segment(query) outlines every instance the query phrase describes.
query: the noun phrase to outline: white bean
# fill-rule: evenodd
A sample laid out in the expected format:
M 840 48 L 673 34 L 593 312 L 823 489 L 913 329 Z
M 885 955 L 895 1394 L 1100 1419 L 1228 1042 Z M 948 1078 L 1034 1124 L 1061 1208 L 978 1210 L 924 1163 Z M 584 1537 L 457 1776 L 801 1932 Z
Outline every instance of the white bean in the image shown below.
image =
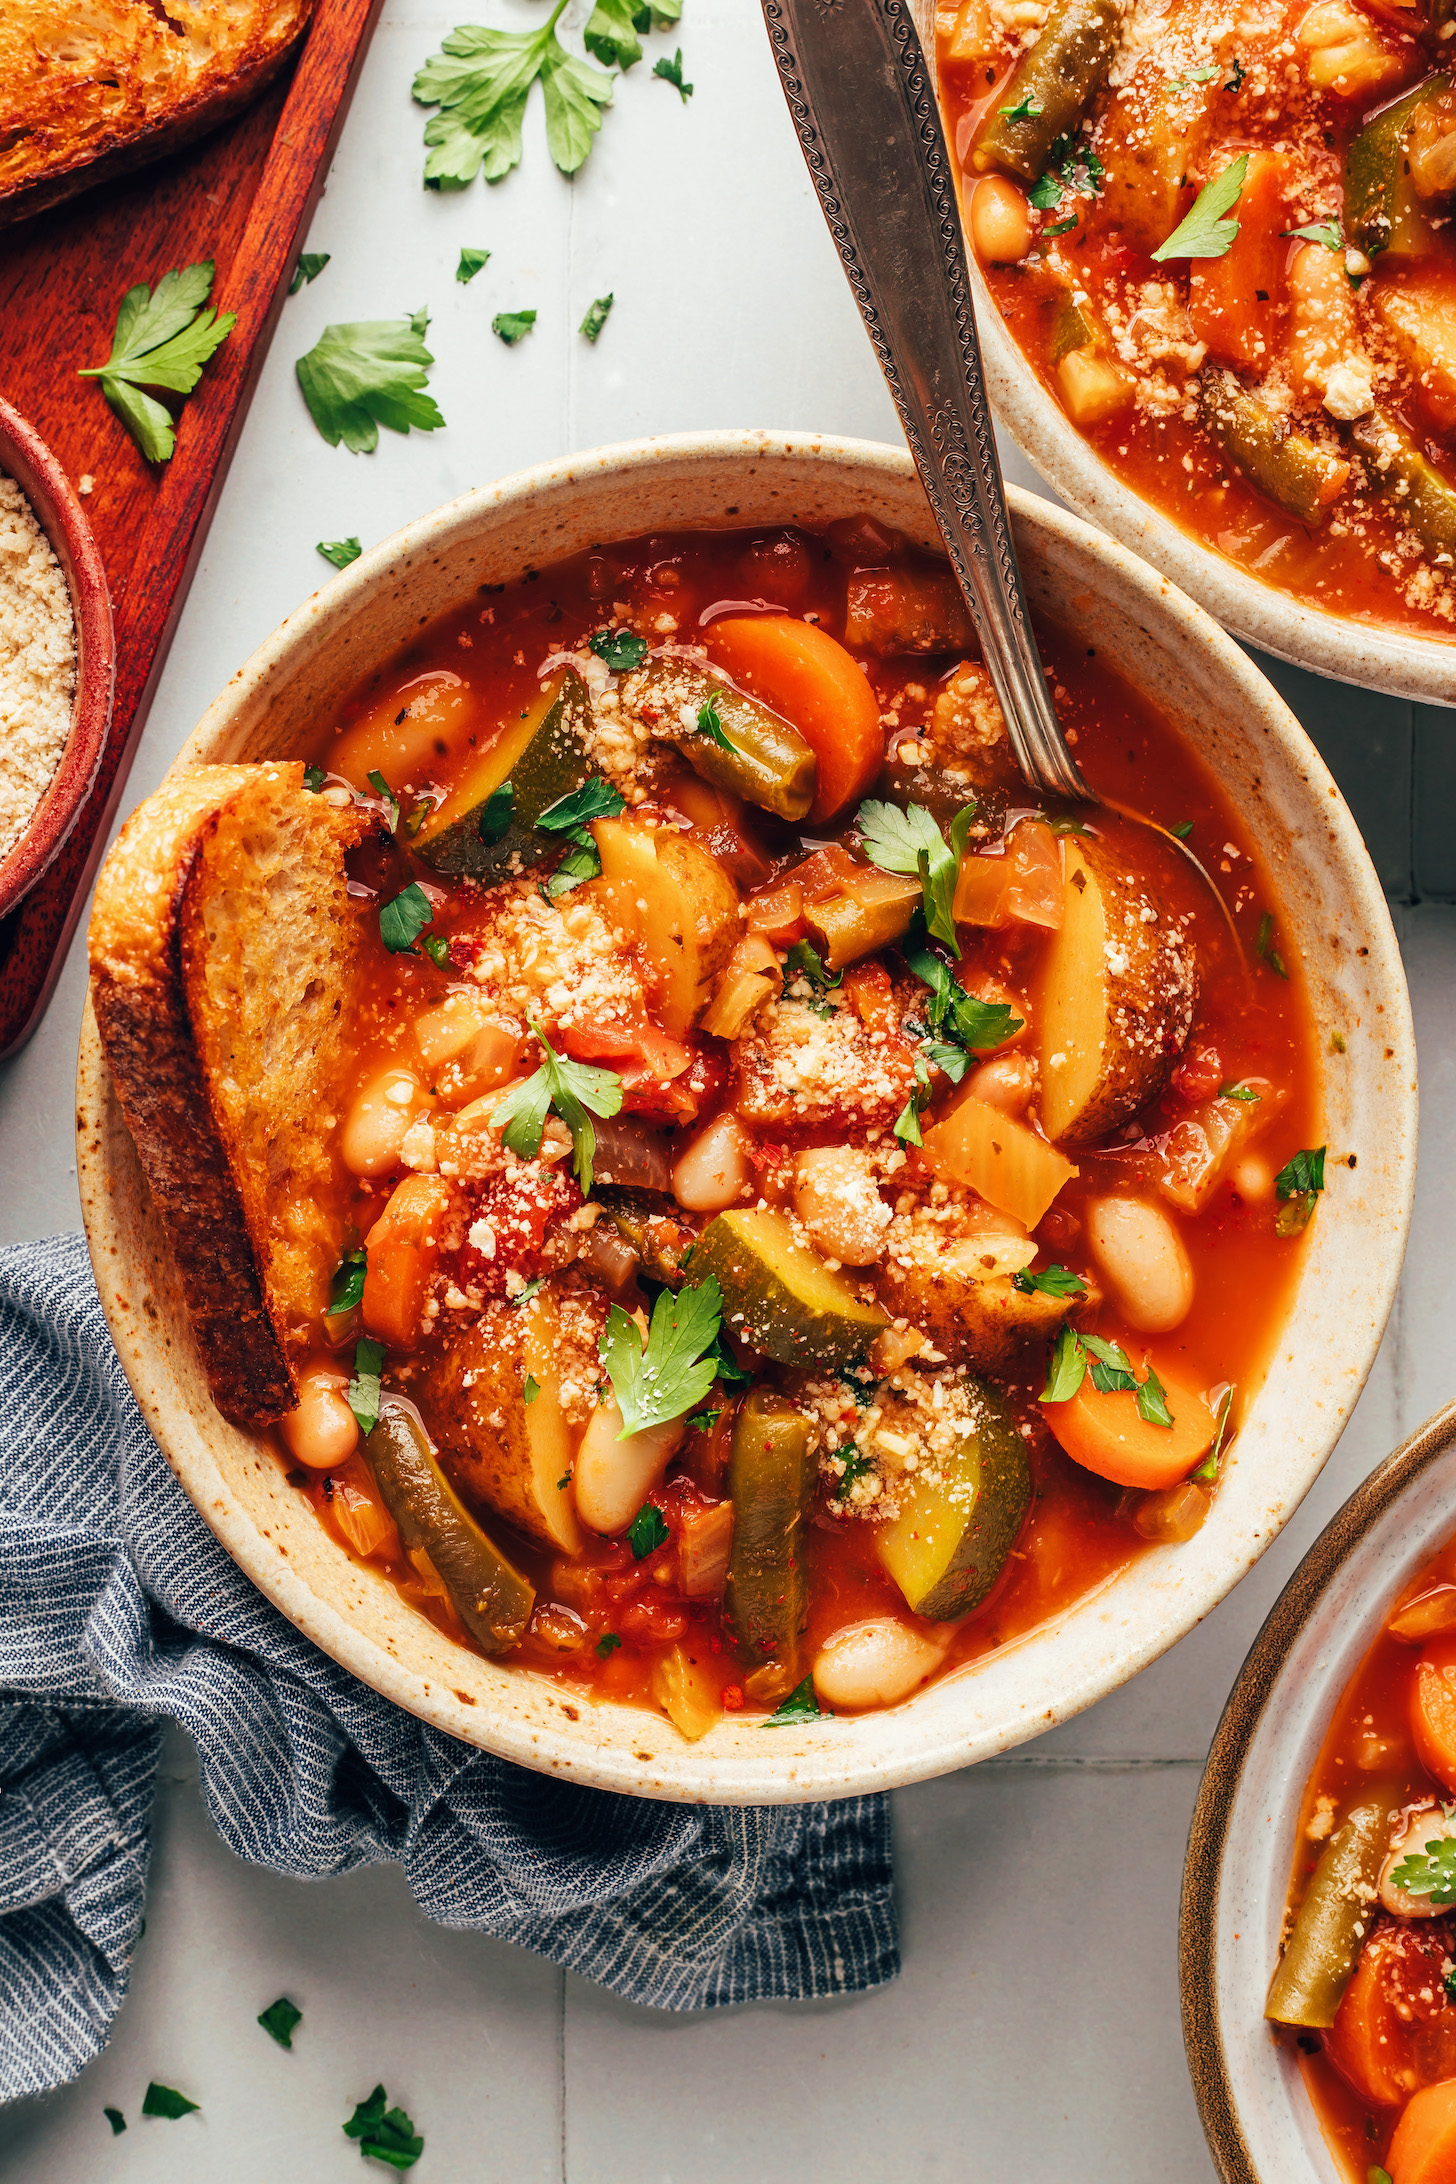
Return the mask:
M 1138 1198 L 1111 1197 L 1091 1202 L 1086 1211 L 1086 1240 L 1128 1323 L 1141 1332 L 1165 1332 L 1180 1324 L 1190 1309 L 1194 1288 L 1194 1272 L 1179 1234 L 1170 1219 L 1157 1207 Z
M 332 1365 L 318 1365 L 300 1375 L 298 1406 L 280 1420 L 280 1432 L 291 1453 L 305 1466 L 322 1470 L 341 1465 L 352 1455 L 359 1439 L 358 1426 L 345 1397 L 349 1375 Z
M 796 1166 L 795 1211 L 815 1243 L 829 1257 L 851 1267 L 870 1264 L 879 1257 L 893 1214 L 879 1194 L 873 1163 L 868 1154 L 847 1146 L 814 1148 L 800 1153 Z
M 866 1620 L 837 1630 L 820 1649 L 812 1669 L 815 1692 L 828 1706 L 853 1710 L 893 1704 L 909 1695 L 941 1663 L 953 1633 L 949 1625 L 933 1632 L 914 1628 L 897 1618 L 886 1616 Z
M 340 1141 L 341 1156 L 348 1170 L 359 1177 L 387 1174 L 399 1164 L 404 1137 L 411 1126 L 429 1107 L 429 1100 L 411 1070 L 395 1064 L 376 1072 L 356 1094 L 346 1117 Z
M 614 1398 L 608 1394 L 595 1408 L 578 1449 L 573 1468 L 575 1504 L 582 1522 L 599 1534 L 614 1536 L 626 1530 L 659 1480 L 683 1436 L 683 1420 L 674 1420 L 621 1438 L 622 1418 Z
M 1274 1173 L 1271 1163 L 1260 1154 L 1251 1153 L 1244 1156 L 1234 1168 L 1230 1180 L 1235 1191 L 1246 1203 L 1262 1203 L 1272 1198 L 1274 1189 Z
M 672 1171 L 672 1189 L 678 1204 L 688 1211 L 719 1212 L 737 1202 L 749 1180 L 748 1138 L 736 1116 L 728 1110 L 716 1117 L 682 1152 Z
M 1429 1844 L 1452 1833 L 1451 1825 L 1445 1820 L 1440 1806 L 1433 1806 L 1416 1814 L 1388 1854 L 1382 1869 L 1378 1886 L 1380 1900 L 1385 1909 L 1402 1918 L 1434 1916 L 1446 1909 L 1427 1896 L 1411 1895 L 1394 1884 L 1393 1875 L 1396 1868 L 1405 1858 L 1425 1851 Z
M 971 1076 L 967 1089 L 973 1095 L 1008 1115 L 1019 1116 L 1029 1104 L 1035 1081 L 1035 1064 L 1029 1055 L 1017 1051 L 996 1055 L 981 1065 Z

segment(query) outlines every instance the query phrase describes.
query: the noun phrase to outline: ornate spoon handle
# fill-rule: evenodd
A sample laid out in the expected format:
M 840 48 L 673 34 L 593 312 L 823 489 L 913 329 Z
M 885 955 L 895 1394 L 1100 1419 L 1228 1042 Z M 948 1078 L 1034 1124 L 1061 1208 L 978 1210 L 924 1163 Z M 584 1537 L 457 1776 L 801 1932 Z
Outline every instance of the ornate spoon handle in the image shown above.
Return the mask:
M 957 191 L 933 86 L 906 0 L 761 0 L 781 81 L 820 202 L 900 416 L 927 498 L 974 621 L 1019 764 L 1030 783 L 1042 792 L 1087 801 L 1092 797 L 1065 744 L 1033 638 L 1010 529 L 983 376 Z

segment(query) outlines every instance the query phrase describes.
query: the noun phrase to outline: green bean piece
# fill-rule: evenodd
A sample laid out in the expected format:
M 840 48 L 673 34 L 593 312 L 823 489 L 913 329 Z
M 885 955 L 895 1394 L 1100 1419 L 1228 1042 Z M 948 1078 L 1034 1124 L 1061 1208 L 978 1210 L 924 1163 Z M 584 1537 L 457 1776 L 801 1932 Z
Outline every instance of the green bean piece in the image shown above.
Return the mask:
M 1272 2021 L 1301 2028 L 1326 2029 L 1332 2025 L 1359 1956 L 1371 1919 L 1380 1872 L 1388 1851 L 1391 1820 L 1402 1799 L 1398 1788 L 1391 1785 L 1378 1787 L 1352 1809 L 1327 1844 L 1316 1867 L 1290 1937 L 1270 1985 L 1264 2016 Z
M 411 1406 L 396 1397 L 386 1396 L 364 1450 L 377 1484 L 395 1520 L 406 1548 L 426 1553 L 468 1630 L 489 1654 L 505 1653 L 518 1645 L 534 1608 L 534 1588 L 487 1536 L 459 1498 L 436 1459 Z
M 1108 75 L 1119 41 L 1123 13 L 1116 0 L 1055 0 L 1038 40 L 1019 62 L 979 132 L 969 162 L 976 173 L 996 168 L 1025 181 L 1035 181 L 1043 172 L 1054 144 L 1077 128 Z
M 1311 528 L 1319 528 L 1348 476 L 1349 465 L 1316 442 L 1296 432 L 1286 430 L 1278 418 L 1243 389 L 1231 373 L 1209 368 L 1199 377 L 1203 422 L 1226 456 L 1261 494 Z
M 868 868 L 851 876 L 837 893 L 806 905 L 804 914 L 809 936 L 828 967 L 836 971 L 905 937 L 924 899 L 920 878 L 892 875 Z
M 1443 73 L 1433 76 L 1379 113 L 1352 139 L 1345 158 L 1345 232 L 1370 257 L 1387 250 L 1396 255 L 1408 255 L 1424 236 L 1424 247 L 1430 248 L 1430 229 L 1419 214 L 1407 172 L 1406 139 L 1418 108 L 1449 85 L 1450 77 Z
M 679 657 L 653 659 L 632 675 L 625 694 L 626 704 L 678 748 L 701 778 L 791 822 L 804 818 L 812 804 L 817 784 L 817 760 L 808 743 L 789 722 L 730 684 L 704 664 Z M 705 710 L 731 749 L 698 723 Z
M 1456 489 L 1437 471 L 1411 436 L 1389 415 L 1378 410 L 1351 426 L 1351 439 L 1365 457 L 1371 481 L 1378 489 L 1391 495 L 1399 518 L 1433 554 L 1456 561 Z
M 727 1485 L 734 1512 L 733 1537 L 724 1599 L 725 1617 L 752 1669 L 750 1687 L 755 1698 L 780 1700 L 803 1679 L 801 1635 L 807 1616 L 806 1531 L 815 1473 L 807 1418 L 782 1396 L 762 1385 L 751 1390 L 734 1423 Z
M 983 785 L 963 770 L 969 762 L 960 758 L 948 763 L 933 753 L 927 762 L 910 763 L 893 754 L 882 764 L 873 794 L 878 798 L 904 807 L 914 802 L 924 807 L 945 830 L 969 802 L 976 800 L 976 811 L 968 830 L 968 845 L 973 847 L 1001 836 L 1008 803 L 1006 790 L 998 785 Z
M 1050 360 L 1054 365 L 1069 353 L 1094 347 L 1098 340 L 1098 330 L 1086 308 L 1074 301 L 1069 293 L 1058 313 L 1053 327 L 1050 348 Z

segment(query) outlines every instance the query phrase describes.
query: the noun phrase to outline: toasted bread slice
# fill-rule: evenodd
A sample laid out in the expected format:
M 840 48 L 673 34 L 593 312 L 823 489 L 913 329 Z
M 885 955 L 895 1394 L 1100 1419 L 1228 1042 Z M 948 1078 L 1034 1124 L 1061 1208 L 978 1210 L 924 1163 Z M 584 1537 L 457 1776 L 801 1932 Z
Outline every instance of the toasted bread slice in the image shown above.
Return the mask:
M 340 1256 L 340 1227 L 318 1207 L 333 1167 L 321 1118 L 335 1099 L 342 1058 L 342 1030 L 357 977 L 358 927 L 347 896 L 344 857 L 369 822 L 305 789 L 301 762 L 201 768 L 160 790 L 131 816 L 101 869 L 89 932 L 92 997 L 106 1059 L 145 1174 L 169 1234 L 205 1370 L 218 1407 L 238 1423 L 262 1426 L 295 1406 L 296 1374 Z
M 309 20 L 308 0 L 161 0 L 5 0 L 0 10 L 0 224 L 31 215 L 83 188 L 178 148 L 248 102 L 283 65 Z

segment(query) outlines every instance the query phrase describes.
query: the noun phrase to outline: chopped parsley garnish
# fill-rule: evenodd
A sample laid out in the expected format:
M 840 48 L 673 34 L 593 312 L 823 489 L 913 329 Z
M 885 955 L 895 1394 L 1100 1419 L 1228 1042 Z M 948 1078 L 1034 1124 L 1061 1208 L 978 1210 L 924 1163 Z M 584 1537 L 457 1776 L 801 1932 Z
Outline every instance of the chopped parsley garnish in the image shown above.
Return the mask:
M 924 1144 L 919 1118 L 929 1104 L 931 1097 L 931 1082 L 924 1060 L 917 1054 L 914 1061 L 915 1087 L 893 1126 L 893 1135 L 903 1143 L 918 1146 Z
M 379 913 L 379 929 L 381 941 L 388 952 L 395 954 L 409 952 L 419 936 L 433 921 L 433 910 L 428 897 L 418 882 L 411 882 L 400 894 L 381 906 Z
M 844 1471 L 834 1486 L 832 1499 L 842 1501 L 847 1498 L 855 1484 L 862 1478 L 874 1471 L 875 1465 L 871 1457 L 855 1445 L 844 1455 Z
M 814 947 L 807 941 L 801 940 L 793 944 L 787 952 L 785 963 L 785 983 L 791 987 L 798 979 L 802 979 L 820 992 L 831 990 L 842 983 L 842 973 L 830 971 Z
M 1233 74 L 1223 87 L 1227 91 L 1236 93 L 1248 73 L 1236 56 L 1233 63 Z
M 931 1040 L 920 1041 L 920 1053 L 926 1062 L 941 1070 L 955 1084 L 960 1083 L 970 1065 L 970 1057 L 964 1049 Z
M 357 1246 L 344 1254 L 331 1281 L 329 1302 L 325 1316 L 336 1316 L 354 1309 L 362 1302 L 367 1266 L 367 1254 L 364 1246 Z
M 578 789 L 559 799 L 544 810 L 534 822 L 538 830 L 550 833 L 570 833 L 598 816 L 616 816 L 626 808 L 624 798 L 616 788 L 601 776 L 592 777 Z
M 123 298 L 117 312 L 110 356 L 103 366 L 82 369 L 78 376 L 99 378 L 103 395 L 148 461 L 159 463 L 169 460 L 175 448 L 175 424 L 168 410 L 141 389 L 154 386 L 186 396 L 196 385 L 204 365 L 235 326 L 235 315 L 206 308 L 214 277 L 214 262 L 210 259 L 164 273 L 153 292 L 144 282 L 132 287 Z
M 688 1429 L 709 1432 L 722 1414 L 722 1406 L 706 1408 L 693 1413 L 687 1420 Z
M 563 174 L 573 174 L 584 163 L 613 91 L 613 78 L 562 46 L 555 31 L 567 0 L 559 0 L 544 25 L 520 33 L 461 25 L 442 40 L 442 53 L 429 59 L 413 80 L 412 95 L 418 104 L 438 108 L 425 126 L 425 187 L 437 189 L 464 188 L 481 172 L 490 183 L 501 181 L 521 160 L 523 120 L 532 83 L 540 79 L 544 96 L 547 140 L 552 159 Z
M 443 971 L 449 967 L 449 942 L 441 935 L 425 934 L 420 940 L 420 948 L 434 966 Z
M 1208 64 L 1197 69 L 1189 71 L 1186 76 L 1171 81 L 1171 88 L 1178 89 L 1185 88 L 1193 84 L 1202 84 L 1212 81 L 1220 72 L 1216 64 Z
M 514 1307 L 519 1308 L 531 1301 L 543 1286 L 544 1276 L 539 1276 L 530 1279 L 511 1301 Z
M 1149 1365 L 1144 1381 L 1136 1387 L 1136 1398 L 1139 1415 L 1146 1422 L 1169 1428 L 1173 1427 L 1174 1419 L 1167 1406 L 1166 1393 L 1154 1370 Z
M 1032 118 L 1041 115 L 1044 110 L 1041 104 L 1027 94 L 1016 105 L 1004 106 L 998 111 L 1001 116 L 1013 121 Z
M 532 1375 L 526 1374 L 523 1390 L 523 1400 L 526 1405 L 532 1405 L 540 1394 L 540 1384 Z
M 381 1378 L 386 1352 L 386 1345 L 363 1337 L 355 1346 L 354 1374 L 349 1384 L 346 1398 L 361 1433 L 367 1437 L 377 1424 L 382 1393 Z
M 604 1659 L 608 1658 L 610 1654 L 621 1647 L 622 1643 L 620 1636 L 614 1633 L 605 1633 L 596 1643 L 594 1650 L 598 1657 Z
M 259 2015 L 256 2021 L 278 2045 L 286 2049 L 292 2049 L 292 2034 L 302 2019 L 302 2012 L 286 1997 L 280 1997 Z
M 176 2090 L 153 2081 L 148 2085 L 142 2106 L 142 2115 L 176 2120 L 189 2113 L 198 2112 L 199 2104 L 190 2100 Z
M 314 348 L 296 362 L 296 377 L 317 430 L 332 447 L 342 442 L 353 452 L 374 452 L 381 424 L 398 433 L 439 430 L 446 421 L 425 388 L 434 358 L 424 345 L 424 313 L 396 320 L 341 323 L 327 326 Z
M 411 2119 L 399 2106 L 388 2108 L 385 2088 L 379 2083 L 367 2099 L 356 2106 L 353 2116 L 341 2126 L 345 2134 L 359 2142 L 362 2157 L 372 2157 L 401 2171 L 412 2167 L 424 2150 L 424 2138 L 416 2133 Z
M 490 250 L 466 246 L 461 249 L 455 277 L 458 284 L 468 284 L 487 264 L 491 255 Z
M 1326 1147 L 1298 1151 L 1275 1178 L 1276 1197 L 1281 1201 L 1275 1219 L 1275 1233 L 1282 1238 L 1301 1233 L 1308 1224 L 1315 1210 L 1318 1196 L 1324 1189 L 1324 1167 Z
M 723 728 L 719 707 L 719 703 L 724 693 L 720 688 L 714 688 L 697 712 L 696 721 L 696 731 L 718 747 L 731 753 L 736 751 L 736 746 L 730 741 Z
M 1047 1383 L 1039 1399 L 1043 1404 L 1068 1401 L 1078 1393 L 1089 1370 L 1094 1388 L 1102 1393 L 1134 1392 L 1139 1416 L 1149 1423 L 1171 1428 L 1175 1420 L 1167 1407 L 1165 1391 L 1150 1366 L 1141 1384 L 1120 1344 L 1092 1335 L 1083 1335 L 1069 1325 L 1064 1325 L 1057 1336 L 1050 1362 Z
M 333 541 L 319 541 L 315 550 L 338 569 L 343 569 L 361 556 L 362 547 L 358 536 L 353 536 Z
M 911 972 L 932 990 L 927 1014 L 933 1032 L 949 1036 L 971 1053 L 991 1051 L 1003 1044 L 1024 1026 L 1006 1003 L 986 1003 L 966 992 L 954 978 L 948 966 L 927 947 L 913 943 L 903 944 L 901 951 Z
M 603 330 L 614 303 L 614 295 L 610 292 L 605 296 L 595 299 L 590 306 L 578 330 L 588 342 L 594 345 Z
M 627 1536 L 635 1560 L 642 1561 L 667 1543 L 670 1534 L 661 1510 L 655 1504 L 647 1503 L 639 1511 L 628 1528 Z
M 1217 1477 L 1220 1456 L 1223 1447 L 1236 1388 L 1231 1384 L 1226 1388 L 1217 1412 L 1215 1436 L 1207 1457 L 1190 1475 L 1193 1480 L 1213 1482 Z
M 1179 842 L 1187 842 L 1194 829 L 1194 822 L 1190 820 L 1179 823 L 1168 830 Z
M 331 253 L 305 253 L 300 254 L 289 288 L 289 296 L 297 294 L 302 288 L 317 278 L 331 260 Z
M 831 1710 L 821 1708 L 814 1693 L 812 1674 L 805 1677 L 760 1726 L 764 1727 L 783 1726 L 823 1718 L 833 1718 Z
M 110 2126 L 113 2135 L 119 2135 L 127 2129 L 127 2124 L 123 2112 L 112 2106 L 106 2106 L 102 2111 Z
M 520 1084 L 491 1112 L 491 1125 L 503 1128 L 504 1144 L 524 1160 L 534 1158 L 539 1149 L 547 1111 L 553 1107 L 572 1135 L 575 1172 L 584 1196 L 590 1194 L 596 1137 L 591 1115 L 606 1119 L 619 1113 L 623 1095 L 621 1077 L 615 1072 L 576 1062 L 555 1053 L 535 1020 L 527 1020 L 543 1052 L 543 1063 L 531 1077 Z
M 315 765 L 311 765 L 304 770 L 303 785 L 306 790 L 317 793 L 324 787 L 327 777 L 325 770 Z
M 856 822 L 871 861 L 883 871 L 919 876 L 923 890 L 925 922 L 929 933 L 960 956 L 953 914 L 953 895 L 964 843 L 978 807 L 974 798 L 954 817 L 949 832 L 949 842 L 927 808 L 911 802 L 906 808 L 873 799 L 860 804 Z
M 1332 219 L 1321 222 L 1310 223 L 1288 231 L 1281 231 L 1283 236 L 1322 244 L 1333 253 L 1345 249 L 1345 240 L 1339 220 Z
M 551 901 L 586 881 L 598 876 L 602 870 L 599 851 L 593 836 L 585 829 L 579 829 L 573 834 L 572 843 L 543 890 L 546 900 Z
M 1410 1854 L 1395 1867 L 1390 1876 L 1392 1886 L 1411 1895 L 1425 1897 L 1433 1904 L 1444 1908 L 1456 1903 L 1456 1835 L 1441 1837 L 1429 1842 L 1422 1851 Z M 1445 1807 L 1442 1814 L 1448 1821 L 1456 1817 L 1456 1807 Z
M 1019 1270 L 1011 1275 L 1012 1287 L 1023 1294 L 1030 1295 L 1039 1292 L 1054 1298 L 1078 1297 L 1086 1294 L 1086 1284 L 1078 1275 L 1057 1263 L 1044 1268 Z
M 721 1327 L 722 1295 L 717 1281 L 710 1277 L 701 1284 L 660 1291 L 655 1302 L 645 1349 L 637 1323 L 620 1305 L 611 1305 L 598 1350 L 610 1380 L 623 1423 L 619 1439 L 682 1416 L 704 1399 L 719 1373 L 715 1347 Z
M 684 104 L 692 97 L 695 85 L 684 80 L 682 69 L 682 50 L 680 46 L 671 60 L 664 57 L 658 59 L 653 70 L 654 77 L 667 81 L 677 90 Z
M 538 314 L 533 308 L 497 314 L 491 321 L 492 330 L 506 346 L 514 346 L 534 327 Z
M 1071 216 L 1048 225 L 1041 230 L 1042 237 L 1046 239 L 1055 239 L 1077 228 L 1079 215 L 1074 212 Z
M 1080 1338 L 1091 1359 L 1091 1372 L 1094 1388 L 1103 1393 L 1133 1392 L 1137 1385 L 1130 1361 L 1120 1344 L 1103 1338 L 1089 1335 Z
M 1028 193 L 1032 208 L 1042 211 L 1052 210 L 1067 191 L 1090 198 L 1095 197 L 1104 179 L 1104 167 L 1097 155 L 1085 144 L 1074 145 L 1068 135 L 1055 140 L 1049 152 L 1047 167 Z
M 750 1385 L 755 1376 L 753 1371 L 740 1365 L 728 1347 L 721 1324 L 710 1353 L 714 1361 L 716 1379 L 726 1390 L 730 1391 Z
M 627 631 L 604 628 L 594 633 L 589 640 L 589 648 L 614 672 L 629 672 L 640 666 L 649 649 L 647 641 Z
M 1262 1096 L 1248 1086 L 1229 1084 L 1220 1087 L 1218 1098 L 1230 1099 L 1245 1103 L 1259 1103 Z
M 372 769 L 366 778 L 378 797 L 387 805 L 389 814 L 388 823 L 391 833 L 397 832 L 400 818 L 400 807 L 398 801 L 381 772 Z
M 1273 944 L 1275 928 L 1273 914 L 1266 912 L 1261 916 L 1256 938 L 1256 954 L 1282 979 L 1288 980 L 1288 972 L 1281 956 Z
M 1085 1377 L 1087 1366 L 1086 1353 L 1075 1330 L 1063 1325 L 1057 1336 L 1049 1363 L 1048 1378 L 1039 1400 L 1044 1403 L 1054 1403 L 1069 1400 L 1077 1394 Z
M 477 832 L 483 844 L 490 846 L 501 840 L 509 831 L 514 819 L 515 793 L 513 782 L 508 779 L 491 791 L 481 808 L 477 824 Z
M 1248 155 L 1242 154 L 1201 190 L 1190 210 L 1173 232 L 1151 255 L 1158 263 L 1174 259 L 1212 259 L 1224 256 L 1240 231 L 1238 221 L 1226 217 L 1238 200 L 1247 175 Z

